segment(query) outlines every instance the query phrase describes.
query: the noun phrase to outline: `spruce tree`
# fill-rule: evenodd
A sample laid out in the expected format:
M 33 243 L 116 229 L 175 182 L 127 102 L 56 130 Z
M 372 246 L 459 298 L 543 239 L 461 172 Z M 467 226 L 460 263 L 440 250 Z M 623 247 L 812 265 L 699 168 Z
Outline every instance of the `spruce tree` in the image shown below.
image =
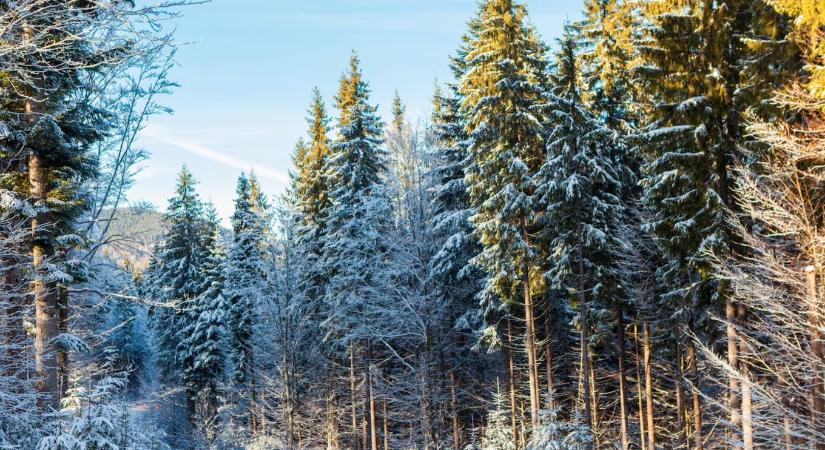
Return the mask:
M 206 403 L 205 415 L 210 419 L 216 412 L 217 385 L 222 375 L 224 365 L 222 345 L 224 338 L 224 325 L 228 316 L 226 310 L 227 306 L 223 295 L 224 287 L 224 253 L 221 240 L 219 219 L 213 205 L 207 204 L 205 221 L 201 234 L 200 284 L 197 295 L 187 313 L 189 320 L 183 332 L 184 339 L 179 343 L 183 373 L 182 381 L 192 399 L 203 399 Z
M 186 349 L 178 345 L 185 340 L 188 328 L 196 318 L 193 313 L 196 300 L 201 291 L 202 280 L 201 263 L 204 256 L 201 241 L 204 215 L 201 201 L 195 189 L 196 182 L 190 171 L 184 166 L 179 173 L 175 193 L 170 199 L 164 218 L 166 232 L 156 252 L 153 284 L 157 290 L 157 298 L 175 305 L 170 308 L 157 309 L 153 320 L 159 348 L 158 355 L 158 362 L 168 380 L 177 380 L 185 368 L 179 365 L 183 358 Z
M 510 0 L 489 0 L 482 5 L 477 34 L 469 44 L 466 73 L 461 81 L 462 111 L 467 120 L 465 128 L 471 139 L 469 151 L 473 160 L 473 169 L 466 175 L 471 201 L 477 210 L 472 220 L 483 251 L 472 260 L 487 272 L 488 278 L 484 291 L 487 304 L 493 304 L 500 299 L 507 309 L 515 310 L 518 303 L 524 304 L 525 334 L 524 343 L 528 361 L 531 418 L 534 426 L 538 424 L 538 413 L 540 405 L 534 314 L 534 298 L 541 289 L 541 266 L 535 245 L 531 240 L 537 217 L 534 201 L 535 188 L 533 177 L 543 161 L 542 120 L 536 109 L 544 90 L 544 48 L 526 22 L 526 9 L 523 4 Z
M 304 226 L 298 231 L 301 238 L 311 241 L 317 241 L 323 230 L 324 220 L 324 214 L 329 206 L 329 195 L 326 177 L 324 172 L 330 152 L 329 127 L 329 120 L 324 102 L 319 90 L 315 87 L 307 119 L 308 127 L 308 140 L 303 140 L 297 145 L 294 160 L 296 171 L 292 180 L 294 204 Z
M 508 422 L 505 396 L 499 389 L 494 396 L 493 401 L 493 408 L 489 411 L 487 419 L 487 426 L 484 436 L 482 450 L 515 450 L 518 448 L 516 444 L 517 437 L 513 435 L 511 428 Z
M 568 26 L 561 39 L 553 90 L 549 94 L 547 104 L 543 106 L 549 113 L 549 132 L 547 136 L 547 159 L 537 176 L 539 203 L 545 214 L 542 219 L 550 257 L 546 277 L 552 288 L 567 290 L 572 289 L 577 293 L 579 313 L 578 321 L 582 331 L 581 356 L 584 385 L 584 423 L 590 426 L 592 415 L 590 405 L 593 386 L 587 381 L 590 377 L 590 354 L 592 317 L 590 309 L 610 306 L 620 301 L 619 278 L 612 254 L 619 247 L 614 230 L 621 217 L 621 183 L 616 161 L 611 158 L 611 133 L 588 109 L 582 98 L 576 36 Z
M 265 198 L 261 195 L 254 176 L 247 177 L 243 172 L 238 179 L 236 190 L 235 209 L 231 219 L 233 231 L 233 240 L 228 254 L 225 284 L 226 288 L 225 298 L 228 304 L 229 322 L 229 350 L 234 366 L 234 379 L 247 387 L 254 390 L 254 368 L 252 339 L 255 308 L 260 303 L 264 284 L 263 277 L 263 242 L 265 230 Z

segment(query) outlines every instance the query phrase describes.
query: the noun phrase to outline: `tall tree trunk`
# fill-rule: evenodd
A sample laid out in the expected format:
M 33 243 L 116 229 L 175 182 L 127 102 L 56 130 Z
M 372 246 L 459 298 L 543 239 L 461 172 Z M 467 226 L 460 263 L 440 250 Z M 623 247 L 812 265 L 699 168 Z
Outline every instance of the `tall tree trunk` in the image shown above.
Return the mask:
M 69 293 L 66 286 L 61 285 L 59 288 L 58 309 L 59 333 L 63 334 L 68 332 L 68 323 Z M 59 387 L 59 394 L 61 398 L 66 396 L 69 386 L 69 355 L 66 350 L 62 349 L 58 353 Z
M 355 360 L 354 347 L 351 343 L 349 350 L 350 356 L 350 378 L 351 408 L 351 423 L 353 444 L 355 449 L 360 449 L 358 429 L 357 414 L 357 400 L 356 383 Z
M 617 338 L 619 350 L 619 359 L 618 363 L 620 411 L 620 430 L 622 450 L 628 450 L 630 446 L 630 442 L 628 430 L 628 407 L 626 389 L 625 367 L 626 365 L 625 342 L 625 329 L 624 314 L 621 307 L 617 307 Z
M 645 381 L 646 410 L 647 416 L 648 446 L 649 450 L 655 450 L 655 430 L 653 404 L 653 395 L 651 375 L 651 359 L 650 336 L 649 325 L 647 321 L 643 321 L 643 343 L 644 359 Z
M 60 410 L 59 370 L 58 353 L 53 347 L 53 340 L 58 336 L 59 328 L 58 296 L 55 284 L 49 280 L 44 264 L 54 256 L 54 249 L 51 243 L 51 234 L 49 230 L 51 219 L 47 210 L 43 207 L 31 221 L 32 237 L 32 262 L 34 274 L 33 291 L 35 310 L 35 367 L 38 378 L 37 387 L 40 396 L 38 403 L 42 409 Z M 44 205 L 48 190 L 47 168 L 39 153 L 35 151 L 30 154 L 28 161 L 30 194 L 34 203 Z M 35 101 L 26 101 L 27 112 L 32 119 L 36 121 Z
M 383 400 L 383 450 L 389 450 L 389 436 L 388 415 L 387 400 Z
M 813 428 L 822 427 L 825 419 L 825 385 L 823 385 L 823 365 L 822 360 L 825 355 L 825 350 L 823 350 L 822 337 L 819 331 L 820 325 L 820 303 L 818 298 L 816 272 L 814 266 L 806 266 L 806 281 L 808 300 L 809 315 L 808 319 L 811 332 L 810 339 L 810 346 L 812 366 L 811 371 L 812 378 L 811 383 L 811 417 Z M 814 444 L 815 450 L 825 450 L 825 442 L 818 440 Z
M 327 395 L 326 418 L 327 450 L 337 450 L 338 446 L 337 443 L 335 419 L 335 394 L 333 393 Z
M 372 363 L 371 346 L 368 350 L 368 369 L 367 376 L 368 388 L 369 404 L 370 426 L 370 434 L 371 450 L 378 450 L 376 416 L 375 405 L 374 388 L 372 378 L 372 372 L 373 370 Z
M 695 344 L 691 338 L 688 343 L 688 355 L 690 362 L 690 368 L 692 383 L 692 404 L 693 422 L 694 450 L 702 450 L 703 446 L 702 427 L 702 410 L 700 390 L 698 364 Z M 692 330 L 692 320 L 689 325 Z
M 457 402 L 456 381 L 455 370 L 450 372 L 450 391 L 451 397 L 450 406 L 452 419 L 453 439 L 453 446 L 454 450 L 460 450 L 461 441 L 459 420 L 457 408 Z
M 588 380 L 590 372 L 590 362 L 589 345 L 590 333 L 588 311 L 585 294 L 586 285 L 585 280 L 583 238 L 583 233 L 581 221 L 577 219 L 577 238 L 578 270 L 579 318 L 581 325 L 581 370 L 584 381 L 583 385 L 584 389 L 583 395 L 585 407 L 583 421 L 587 423 L 592 437 L 595 434 L 592 425 L 591 397 L 590 384 Z M 576 218 L 580 216 L 579 212 L 577 207 Z
M 554 399 L 556 395 L 554 383 L 553 362 L 553 350 L 552 343 L 553 345 L 552 329 L 549 317 L 545 321 L 545 331 L 546 335 L 545 354 L 547 389 L 547 403 L 550 409 L 555 408 L 555 401 Z
M 538 376 L 536 340 L 534 313 L 534 305 L 531 290 L 530 268 L 529 259 L 525 258 L 522 277 L 523 292 L 526 324 L 525 331 L 525 349 L 527 354 L 528 364 L 528 374 L 530 393 L 530 407 L 531 423 L 533 428 L 538 427 L 539 423 L 540 395 Z M 521 223 L 523 239 L 527 247 L 530 248 L 530 242 L 527 230 L 526 217 L 521 217 Z
M 733 450 L 741 450 L 742 437 L 740 432 L 741 428 L 741 412 L 740 389 L 736 373 L 729 376 L 728 396 L 729 394 L 729 413 L 731 425 L 730 438 Z M 728 363 L 735 372 L 739 369 L 738 358 L 738 343 L 737 332 L 735 327 L 736 313 L 736 308 L 732 301 L 728 296 L 725 307 L 726 311 L 726 327 L 727 341 Z
M 640 432 L 640 443 L 643 450 L 647 450 L 646 441 L 645 418 L 645 410 L 643 400 L 643 394 L 644 390 L 642 380 L 641 358 L 639 348 L 639 338 L 638 321 L 634 321 L 634 345 L 636 369 L 636 388 L 638 404 L 638 420 Z
M 507 361 L 508 383 L 509 390 L 512 434 L 514 438 L 518 435 L 517 420 L 516 397 L 516 380 L 515 367 L 512 352 L 512 322 L 508 317 L 507 322 L 507 345 L 505 346 L 506 352 L 505 357 Z
M 740 336 L 739 340 L 740 352 L 740 367 L 743 380 L 741 388 L 742 410 L 742 426 L 743 446 L 745 450 L 753 450 L 754 446 L 753 441 L 752 400 L 751 389 L 747 359 L 743 359 L 742 355 L 747 355 L 746 342 Z M 737 315 L 740 323 L 745 323 L 746 317 L 746 311 L 745 306 L 740 304 L 738 307 Z
M 681 344 L 677 339 L 676 346 L 676 355 L 673 367 L 674 369 L 674 379 L 676 400 L 677 422 L 679 431 L 683 436 L 686 441 L 687 448 L 689 448 L 689 435 L 687 431 L 687 422 L 685 418 L 685 406 L 683 386 L 682 357 Z

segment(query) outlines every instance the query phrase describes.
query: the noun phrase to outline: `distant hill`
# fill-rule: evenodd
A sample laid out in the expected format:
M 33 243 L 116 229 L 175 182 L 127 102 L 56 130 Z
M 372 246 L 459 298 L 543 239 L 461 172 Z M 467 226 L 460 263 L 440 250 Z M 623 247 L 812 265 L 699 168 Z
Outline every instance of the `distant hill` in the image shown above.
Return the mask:
M 102 249 L 102 254 L 119 262 L 129 260 L 140 268 L 145 268 L 148 263 L 154 244 L 158 242 L 163 233 L 163 214 L 150 207 L 133 207 L 118 210 L 105 233 L 106 244 Z M 107 218 L 112 211 L 104 211 L 102 217 Z M 101 223 L 101 227 L 106 225 Z

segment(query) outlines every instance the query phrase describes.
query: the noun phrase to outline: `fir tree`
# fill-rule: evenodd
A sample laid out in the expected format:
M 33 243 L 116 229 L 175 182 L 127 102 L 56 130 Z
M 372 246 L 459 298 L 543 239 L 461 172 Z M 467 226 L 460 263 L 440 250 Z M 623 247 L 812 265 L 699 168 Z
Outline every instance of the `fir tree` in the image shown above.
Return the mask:
M 386 155 L 382 146 L 382 126 L 373 106 L 369 105 L 369 91 L 360 71 L 358 58 L 353 52 L 349 72 L 342 78 L 337 101 L 340 115 L 327 168 L 327 176 L 331 184 L 332 205 L 329 212 L 329 228 L 324 238 L 323 263 L 330 280 L 326 290 L 327 307 L 332 315 L 325 322 L 333 335 L 352 331 L 362 319 L 357 313 L 360 296 L 370 292 L 380 280 L 377 271 L 380 267 L 368 262 L 367 255 L 379 255 L 383 253 L 381 238 L 386 238 L 392 216 L 381 176 L 386 172 Z
M 578 294 L 579 322 L 582 331 L 581 358 L 585 380 L 590 377 L 589 356 L 591 318 L 589 308 L 610 305 L 620 300 L 618 273 L 612 261 L 613 255 L 618 246 L 614 230 L 621 216 L 621 183 L 615 167 L 619 164 L 610 158 L 611 133 L 588 109 L 582 100 L 575 37 L 568 26 L 560 42 L 557 70 L 554 75 L 554 88 L 545 107 L 550 116 L 549 131 L 547 138 L 547 160 L 537 176 L 538 194 L 545 214 L 543 218 L 550 256 L 549 269 L 545 275 L 550 285 L 557 289 L 573 289 Z M 592 387 L 585 381 L 584 396 L 585 407 L 584 424 L 591 424 L 590 397 Z
M 184 340 L 180 341 L 180 349 L 183 371 L 182 382 L 192 399 L 201 398 L 205 400 L 207 408 L 206 415 L 211 416 L 215 414 L 215 407 L 217 384 L 222 374 L 223 366 L 223 354 L 221 346 L 224 338 L 224 325 L 227 318 L 226 303 L 223 296 L 224 286 L 224 254 L 221 241 L 219 219 L 213 206 L 208 204 L 206 210 L 206 220 L 202 235 L 202 256 L 200 266 L 200 274 L 201 284 L 198 290 L 198 294 L 188 312 L 189 322 L 183 332 Z
M 516 450 L 516 436 L 513 436 L 507 415 L 505 395 L 499 390 L 494 396 L 493 401 L 493 408 L 489 411 L 487 419 L 487 426 L 484 436 L 482 450 Z
M 203 254 L 201 243 L 203 219 L 203 206 L 195 188 L 196 182 L 190 171 L 184 166 L 179 173 L 175 194 L 170 200 L 164 218 L 167 230 L 157 252 L 153 283 L 157 290 L 157 297 L 174 304 L 174 308 L 161 309 L 156 312 L 154 319 L 154 327 L 159 346 L 158 361 L 168 379 L 175 379 L 186 369 L 179 365 L 184 355 L 183 350 L 178 344 L 184 340 L 189 327 L 196 318 L 193 313 L 196 299 L 201 291 L 202 281 L 201 265 Z
M 229 319 L 230 352 L 233 361 L 236 381 L 251 387 L 253 386 L 254 365 L 252 343 L 254 312 L 259 303 L 263 286 L 263 240 L 265 230 L 264 215 L 265 201 L 257 187 L 254 177 L 241 174 L 238 180 L 236 191 L 235 210 L 232 217 L 233 239 L 228 256 L 225 283 L 227 287 L 225 297 L 228 304 Z
M 329 120 L 324 102 L 319 91 L 316 87 L 313 91 L 313 96 L 307 120 L 308 124 L 308 140 L 299 142 L 296 146 L 294 165 L 297 170 L 292 181 L 294 203 L 303 223 L 303 229 L 299 231 L 300 235 L 311 241 L 317 241 L 319 235 L 322 231 L 324 222 L 324 214 L 329 206 L 329 195 L 326 177 L 324 172 L 330 152 L 329 129 Z
M 525 25 L 526 9 L 521 3 L 510 0 L 489 0 L 483 4 L 477 35 L 470 43 L 466 58 L 467 70 L 461 81 L 462 111 L 467 120 L 465 128 L 472 140 L 469 149 L 474 165 L 467 175 L 468 188 L 476 213 L 472 218 L 483 251 L 473 260 L 489 274 L 484 292 L 488 309 L 499 309 L 494 304 L 499 298 L 505 305 L 505 309 L 515 309 L 514 304 L 523 303 L 526 327 L 524 343 L 528 361 L 531 420 L 537 426 L 540 401 L 534 323 L 534 297 L 541 290 L 540 264 L 534 243 L 529 240 L 537 221 L 533 201 L 535 190 L 533 177 L 543 161 L 542 119 L 538 115 L 535 107 L 539 104 L 544 87 L 544 49 L 529 26 Z

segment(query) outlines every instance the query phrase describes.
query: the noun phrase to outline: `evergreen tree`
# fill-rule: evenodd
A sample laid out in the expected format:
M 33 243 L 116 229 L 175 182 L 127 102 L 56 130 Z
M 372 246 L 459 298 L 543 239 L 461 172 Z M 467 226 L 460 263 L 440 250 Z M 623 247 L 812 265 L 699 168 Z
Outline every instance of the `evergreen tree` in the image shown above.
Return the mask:
M 153 320 L 159 348 L 158 361 L 167 379 L 175 380 L 187 369 L 179 364 L 185 356 L 186 349 L 178 345 L 185 340 L 187 331 L 196 319 L 194 313 L 196 301 L 203 283 L 201 268 L 203 253 L 202 248 L 203 206 L 195 188 L 196 182 L 191 172 L 184 166 L 179 173 L 175 193 L 170 199 L 164 218 L 167 230 L 157 251 L 152 283 L 157 289 L 156 295 L 159 299 L 172 303 L 175 307 L 156 310 Z
M 254 368 L 252 338 L 255 309 L 261 300 L 263 285 L 263 242 L 265 230 L 264 213 L 266 207 L 265 198 L 261 195 L 254 177 L 241 174 L 238 180 L 236 189 L 235 210 L 232 217 L 233 241 L 228 255 L 225 283 L 227 287 L 225 297 L 228 303 L 229 320 L 230 352 L 234 366 L 234 374 L 236 381 L 254 389 Z
M 183 370 L 182 382 L 192 399 L 201 398 L 205 400 L 207 408 L 206 415 L 210 417 L 215 414 L 215 407 L 217 384 L 223 372 L 223 353 L 221 347 L 224 335 L 224 325 L 227 319 L 226 304 L 223 296 L 224 286 L 224 254 L 221 240 L 219 219 L 213 206 L 208 204 L 206 210 L 206 221 L 202 232 L 202 256 L 200 264 L 200 284 L 197 295 L 187 313 L 189 320 L 183 333 L 184 338 L 179 345 Z
M 499 389 L 494 396 L 493 401 L 493 408 L 489 411 L 487 419 L 487 426 L 484 436 L 482 450 L 515 450 L 518 448 L 516 444 L 516 436 L 513 436 L 509 421 L 506 414 L 505 396 Z
M 581 355 L 583 379 L 589 380 L 591 309 L 608 306 L 620 301 L 619 278 L 612 256 L 618 247 L 614 229 L 621 217 L 621 182 L 609 146 L 612 134 L 588 109 L 582 100 L 576 38 L 568 26 L 560 42 L 557 70 L 554 75 L 554 87 L 545 106 L 550 116 L 549 131 L 547 138 L 547 160 L 537 176 L 538 191 L 541 207 L 545 212 L 543 219 L 550 257 L 549 268 L 545 275 L 552 288 L 567 290 L 572 288 L 578 294 L 579 322 L 582 332 Z M 595 387 L 584 381 L 584 424 L 591 424 L 590 398 Z
M 536 110 L 544 90 L 544 49 L 526 22 L 526 9 L 523 4 L 510 0 L 489 0 L 483 4 L 477 35 L 470 43 L 466 60 L 468 68 L 461 81 L 462 111 L 467 120 L 465 128 L 471 139 L 469 151 L 473 160 L 473 168 L 466 176 L 472 204 L 478 209 L 472 219 L 483 251 L 472 261 L 487 272 L 488 278 L 484 291 L 488 310 L 500 308 L 494 304 L 499 298 L 504 304 L 504 309 L 516 310 L 515 304 L 523 303 L 526 328 L 524 342 L 528 363 L 531 420 L 537 426 L 540 402 L 534 317 L 534 298 L 541 289 L 541 267 L 535 245 L 530 239 L 535 227 L 537 216 L 533 201 L 535 190 L 533 177 L 543 161 L 542 120 Z
M 301 141 L 296 147 L 294 162 L 297 171 L 293 177 L 292 184 L 294 191 L 293 195 L 296 208 L 303 222 L 304 229 L 299 231 L 300 235 L 311 241 L 317 241 L 324 225 L 324 214 L 329 206 L 329 195 L 326 177 L 324 172 L 330 152 L 329 129 L 329 120 L 324 102 L 319 90 L 315 87 L 307 121 L 308 125 L 308 141 Z

